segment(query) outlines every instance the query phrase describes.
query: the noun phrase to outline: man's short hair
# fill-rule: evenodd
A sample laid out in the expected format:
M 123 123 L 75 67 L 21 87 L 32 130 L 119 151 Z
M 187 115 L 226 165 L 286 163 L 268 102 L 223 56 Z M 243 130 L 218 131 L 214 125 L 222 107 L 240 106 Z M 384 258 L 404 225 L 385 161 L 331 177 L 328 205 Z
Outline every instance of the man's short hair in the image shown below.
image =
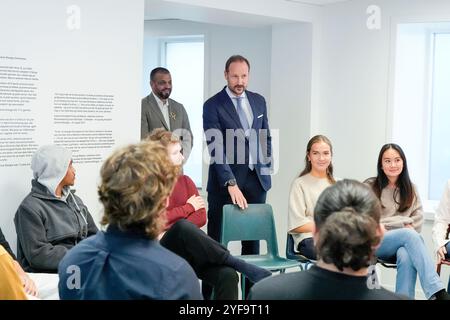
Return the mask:
M 150 81 L 154 81 L 155 79 L 156 74 L 160 73 L 165 74 L 170 74 L 169 70 L 165 68 L 161 67 L 157 67 L 152 70 L 150 74 Z
M 248 60 L 249 59 L 247 59 L 241 55 L 232 55 L 226 62 L 225 67 L 225 71 L 228 72 L 229 70 L 229 66 L 234 62 L 244 62 L 246 63 L 248 67 L 248 71 L 250 71 L 250 64 Z
M 166 221 L 165 216 L 166 201 L 171 193 L 179 173 L 179 169 L 171 163 L 166 148 L 159 143 L 148 141 L 144 141 L 140 143 L 127 146 L 116 151 L 103 163 L 101 170 L 101 183 L 98 189 L 99 198 L 104 207 L 104 215 L 101 221 L 101 225 L 112 224 L 124 231 L 133 230 L 143 231 L 153 240 L 163 229 Z

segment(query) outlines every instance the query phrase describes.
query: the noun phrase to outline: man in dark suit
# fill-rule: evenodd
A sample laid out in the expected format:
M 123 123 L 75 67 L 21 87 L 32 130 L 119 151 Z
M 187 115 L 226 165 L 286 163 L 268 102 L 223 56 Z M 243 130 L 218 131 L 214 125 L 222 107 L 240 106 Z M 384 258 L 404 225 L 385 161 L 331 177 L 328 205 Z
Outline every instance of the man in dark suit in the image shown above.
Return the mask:
M 267 191 L 271 188 L 271 179 L 270 175 L 272 166 L 271 139 L 268 123 L 266 101 L 261 95 L 246 90 L 250 67 L 248 60 L 240 55 L 230 56 L 226 63 L 224 75 L 228 85 L 221 91 L 206 101 L 203 108 L 203 125 L 211 158 L 209 169 L 207 189 L 208 193 L 208 235 L 220 242 L 222 219 L 222 209 L 225 204 L 237 204 L 242 210 L 246 208 L 248 203 L 265 203 Z M 259 241 L 242 241 L 242 254 L 259 254 Z
M 187 113 L 183 105 L 174 100 L 169 98 L 172 90 L 172 81 L 170 73 L 166 68 L 158 67 L 151 71 L 150 76 L 150 84 L 152 91 L 148 96 L 142 99 L 141 106 L 141 140 L 148 135 L 156 128 L 164 128 L 169 131 L 173 132 L 179 136 L 182 144 L 185 161 L 187 161 L 193 145 L 193 137 Z

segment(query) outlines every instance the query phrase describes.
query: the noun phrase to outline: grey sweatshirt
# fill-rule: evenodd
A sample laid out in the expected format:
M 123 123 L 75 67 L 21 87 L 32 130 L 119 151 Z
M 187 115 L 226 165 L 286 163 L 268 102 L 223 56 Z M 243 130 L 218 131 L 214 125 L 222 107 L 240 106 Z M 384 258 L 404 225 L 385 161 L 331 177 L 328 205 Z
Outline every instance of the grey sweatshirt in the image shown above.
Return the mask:
M 39 149 L 34 156 L 31 165 L 34 177 L 31 191 L 19 206 L 14 219 L 18 239 L 17 250 L 19 262 L 27 272 L 57 272 L 58 264 L 69 249 L 85 238 L 97 232 L 97 228 L 87 208 L 69 187 L 65 187 L 61 199 L 55 195 L 56 188 L 66 174 L 72 156 L 65 148 L 54 146 L 46 146 Z

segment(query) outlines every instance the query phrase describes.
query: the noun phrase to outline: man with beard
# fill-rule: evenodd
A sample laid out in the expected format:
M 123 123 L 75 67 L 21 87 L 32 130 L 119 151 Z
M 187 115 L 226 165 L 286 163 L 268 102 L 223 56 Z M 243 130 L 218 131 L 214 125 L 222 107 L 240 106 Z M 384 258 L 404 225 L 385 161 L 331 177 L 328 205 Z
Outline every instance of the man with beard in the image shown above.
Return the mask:
M 141 139 L 143 139 L 153 131 L 153 129 L 162 128 L 175 133 L 180 137 L 183 150 L 183 155 L 186 162 L 188 158 L 193 145 L 193 137 L 187 113 L 183 105 L 174 100 L 169 98 L 172 91 L 172 81 L 170 73 L 166 68 L 158 67 L 151 71 L 150 76 L 150 84 L 152 91 L 148 96 L 142 99 L 141 106 Z
M 203 126 L 211 158 L 209 168 L 207 189 L 208 193 L 208 235 L 217 241 L 221 241 L 222 210 L 225 204 L 236 204 L 242 209 L 246 209 L 249 203 L 265 203 L 267 192 L 271 186 L 272 157 L 271 150 L 271 138 L 268 123 L 266 103 L 264 97 L 256 93 L 246 90 L 248 82 L 250 66 L 249 61 L 241 55 L 233 55 L 226 61 L 224 74 L 227 84 L 221 91 L 206 101 L 203 108 Z M 242 254 L 259 254 L 259 241 L 242 241 Z

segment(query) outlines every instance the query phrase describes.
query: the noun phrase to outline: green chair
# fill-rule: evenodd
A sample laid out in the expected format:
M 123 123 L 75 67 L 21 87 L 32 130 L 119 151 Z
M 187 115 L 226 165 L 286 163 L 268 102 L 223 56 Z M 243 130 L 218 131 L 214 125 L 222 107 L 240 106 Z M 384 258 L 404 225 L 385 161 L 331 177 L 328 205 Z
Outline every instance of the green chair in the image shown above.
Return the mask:
M 249 204 L 248 208 L 244 210 L 239 209 L 237 205 L 224 205 L 223 210 L 221 242 L 226 248 L 230 241 L 261 240 L 265 240 L 267 244 L 267 253 L 262 255 L 243 255 L 238 257 L 248 262 L 273 272 L 279 271 L 280 273 L 284 273 L 286 268 L 300 267 L 300 262 L 284 258 L 279 256 L 277 239 L 272 207 L 268 204 Z M 243 298 L 245 293 L 245 276 L 242 274 L 241 286 Z

